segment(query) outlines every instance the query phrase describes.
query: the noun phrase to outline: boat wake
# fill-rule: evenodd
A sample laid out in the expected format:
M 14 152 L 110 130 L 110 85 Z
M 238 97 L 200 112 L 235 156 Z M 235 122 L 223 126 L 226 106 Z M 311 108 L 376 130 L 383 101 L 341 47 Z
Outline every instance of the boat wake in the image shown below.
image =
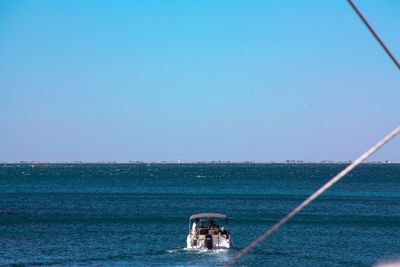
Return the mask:
M 202 249 L 184 248 L 178 248 L 174 249 L 170 249 L 165 251 L 168 253 L 181 253 L 183 252 L 197 254 L 210 254 L 208 255 L 217 254 L 224 254 L 231 253 L 235 252 L 235 250 L 231 248 L 231 249 L 222 248 L 216 249 Z

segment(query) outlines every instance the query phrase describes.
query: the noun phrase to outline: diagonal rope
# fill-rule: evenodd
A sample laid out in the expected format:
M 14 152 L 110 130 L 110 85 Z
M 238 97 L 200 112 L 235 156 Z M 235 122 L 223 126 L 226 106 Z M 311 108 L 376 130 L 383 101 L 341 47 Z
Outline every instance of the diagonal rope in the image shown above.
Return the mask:
M 400 134 L 400 126 L 399 126 L 358 158 L 343 170 L 330 180 L 293 210 L 276 224 L 272 226 L 269 230 L 260 236 L 243 249 L 239 251 L 237 255 L 223 266 L 230 266 L 234 264 L 243 256 L 265 239 L 268 237 L 286 223 L 293 217 L 333 185 L 346 175 L 357 166 L 377 151 L 396 136 Z
M 281 227 L 317 198 L 323 193 L 346 175 L 356 167 L 376 152 L 388 142 L 400 134 L 400 126 L 399 126 L 358 158 L 343 170 L 335 176 L 314 193 L 305 200 L 298 206 L 294 209 L 287 215 L 274 225 L 270 229 L 253 241 L 247 246 L 241 250 L 228 262 L 223 266 L 230 266 L 236 263 L 239 259 Z M 349 3 L 354 10 L 369 30 L 397 67 L 400 71 L 400 64 L 368 22 L 357 7 L 352 0 L 348 0 Z
M 353 9 L 357 14 L 371 33 L 379 43 L 383 49 L 384 49 L 387 54 L 392 60 L 393 62 L 397 67 L 400 71 L 400 64 L 395 57 L 388 48 L 383 41 L 378 35 L 372 27 L 368 22 L 361 12 L 357 7 L 352 0 L 348 0 L 349 3 Z

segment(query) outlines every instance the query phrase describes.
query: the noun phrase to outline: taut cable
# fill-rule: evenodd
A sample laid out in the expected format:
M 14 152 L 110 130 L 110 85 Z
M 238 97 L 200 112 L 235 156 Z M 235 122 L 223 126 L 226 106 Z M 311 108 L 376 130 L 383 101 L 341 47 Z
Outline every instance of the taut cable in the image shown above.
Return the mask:
M 358 158 L 343 170 L 330 180 L 314 193 L 310 196 L 283 218 L 263 234 L 253 241 L 247 246 L 243 249 L 238 252 L 237 255 L 223 266 L 230 266 L 234 264 L 243 256 L 276 231 L 317 198 L 323 193 L 346 175 L 352 170 L 372 155 L 382 147 L 388 142 L 400 134 L 400 126 L 399 126 Z M 365 18 L 357 7 L 352 0 L 348 0 L 349 3 L 354 10 L 390 58 L 400 71 L 400 64 L 385 44 Z
M 223 266 L 230 266 L 234 264 L 243 256 L 276 231 L 307 206 L 333 185 L 346 175 L 352 170 L 356 167 L 363 162 L 396 136 L 400 134 L 400 126 L 382 139 L 343 170 L 330 180 L 314 193 L 305 200 L 282 219 L 274 225 L 267 231 L 252 242 L 248 246 L 243 249 L 239 251 L 237 255 Z
M 400 64 L 395 57 L 388 48 L 383 41 L 379 36 L 368 22 L 361 12 L 357 7 L 352 0 L 348 0 L 349 3 L 353 9 L 357 14 L 371 33 L 379 43 L 393 62 L 397 67 L 400 71 Z

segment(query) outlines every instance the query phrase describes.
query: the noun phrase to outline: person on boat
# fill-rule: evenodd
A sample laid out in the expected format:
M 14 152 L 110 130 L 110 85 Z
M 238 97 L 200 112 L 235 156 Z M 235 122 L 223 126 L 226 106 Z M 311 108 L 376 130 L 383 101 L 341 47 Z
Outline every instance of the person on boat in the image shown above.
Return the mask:
M 216 224 L 214 220 L 210 220 L 210 228 L 219 228 L 219 225 Z
M 215 220 L 210 220 L 210 230 L 211 234 L 218 234 L 219 230 L 219 225 L 218 225 L 213 221 Z
M 199 224 L 199 220 L 197 217 L 196 219 L 192 226 L 192 235 L 196 235 L 198 230 Z

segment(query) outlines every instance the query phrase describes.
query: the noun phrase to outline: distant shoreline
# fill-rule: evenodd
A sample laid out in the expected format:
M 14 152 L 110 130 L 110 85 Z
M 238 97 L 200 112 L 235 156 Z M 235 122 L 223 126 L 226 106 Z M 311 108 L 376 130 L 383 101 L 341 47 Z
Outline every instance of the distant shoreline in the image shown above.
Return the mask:
M 242 164 L 261 165 L 286 164 L 310 165 L 315 164 L 350 164 L 352 161 L 302 161 L 298 160 L 298 161 L 291 160 L 289 161 L 268 161 L 264 162 L 254 161 L 189 161 L 185 162 L 171 161 L 129 161 L 125 162 L 113 161 L 86 162 L 84 161 L 60 161 L 52 162 L 30 161 L 8 162 L 4 161 L 0 163 L 0 165 L 82 165 L 86 164 L 99 165 L 161 165 L 204 165 L 208 164 L 223 165 L 238 165 Z M 400 161 L 388 161 L 368 161 L 361 164 L 400 164 Z

